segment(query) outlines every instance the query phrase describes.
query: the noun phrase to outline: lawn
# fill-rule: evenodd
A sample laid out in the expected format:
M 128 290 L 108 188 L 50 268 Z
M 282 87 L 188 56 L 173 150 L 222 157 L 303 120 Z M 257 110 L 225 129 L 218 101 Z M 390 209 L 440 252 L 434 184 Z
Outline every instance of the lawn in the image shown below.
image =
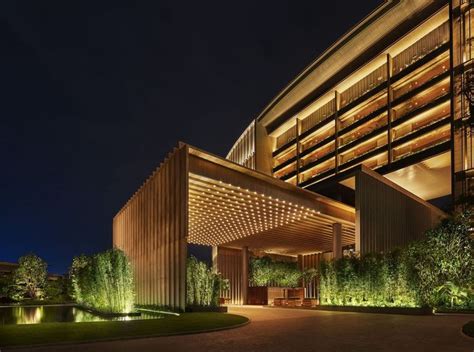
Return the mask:
M 69 343 L 102 340 L 157 336 L 186 333 L 232 327 L 248 322 L 247 318 L 233 314 L 211 313 L 185 313 L 178 316 L 168 316 L 163 319 L 124 321 L 90 322 L 72 323 L 51 323 L 24 325 L 6 325 L 0 326 L 0 347 L 17 346 L 57 343 Z

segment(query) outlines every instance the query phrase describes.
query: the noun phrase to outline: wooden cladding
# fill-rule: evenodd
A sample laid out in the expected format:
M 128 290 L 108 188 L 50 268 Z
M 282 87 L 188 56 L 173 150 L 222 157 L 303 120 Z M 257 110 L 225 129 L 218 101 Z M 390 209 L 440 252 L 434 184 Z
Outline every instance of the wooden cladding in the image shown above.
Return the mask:
M 217 255 L 214 259 L 215 261 L 214 266 L 216 267 L 217 271 L 221 273 L 223 278 L 228 279 L 230 288 L 227 292 L 222 293 L 224 297 L 229 299 L 229 303 L 234 304 L 243 304 L 243 289 L 242 285 L 243 281 L 242 270 L 242 250 L 223 247 L 217 247 Z
M 302 270 L 313 268 L 319 268 L 319 264 L 325 259 L 323 253 L 317 253 L 311 254 L 306 255 L 298 256 L 298 260 L 299 268 Z M 316 278 L 310 281 L 312 282 L 304 282 L 305 290 L 305 298 L 317 298 L 318 296 L 317 294 L 318 290 Z
M 405 246 L 410 242 L 422 238 L 425 231 L 435 226 L 444 215 L 442 211 L 423 200 L 417 197 L 385 178 L 363 166 L 356 174 L 356 191 L 355 195 L 356 211 L 356 248 L 361 254 L 386 251 Z
M 136 296 L 136 304 L 150 304 L 169 307 L 173 309 L 185 310 L 185 267 L 187 252 L 187 243 L 186 239 L 188 222 L 187 206 L 188 202 L 188 157 L 187 146 L 181 144 L 180 148 L 176 148 L 152 175 L 132 197 L 114 218 L 113 223 L 113 242 L 114 246 L 123 250 L 129 258 L 133 266 L 135 276 Z
M 250 124 L 235 143 L 225 158 L 238 164 L 252 169 L 256 169 L 255 158 L 255 151 L 256 123 L 254 119 Z

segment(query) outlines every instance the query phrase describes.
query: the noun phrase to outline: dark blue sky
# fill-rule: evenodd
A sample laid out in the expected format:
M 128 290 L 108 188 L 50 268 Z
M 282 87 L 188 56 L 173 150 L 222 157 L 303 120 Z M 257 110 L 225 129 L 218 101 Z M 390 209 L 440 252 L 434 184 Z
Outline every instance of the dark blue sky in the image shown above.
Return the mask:
M 64 272 L 75 254 L 96 252 L 111 247 L 111 225 L 114 214 L 175 145 L 181 140 L 223 156 L 245 127 L 282 88 L 314 58 L 379 4 L 381 0 L 323 2 L 273 1 L 204 2 L 152 1 L 63 1 L 5 1 L 0 4 L 0 37 L 3 49 L 0 58 L 1 103 L 0 108 L 0 261 L 15 261 L 24 253 L 35 252 L 47 261 L 52 272 Z

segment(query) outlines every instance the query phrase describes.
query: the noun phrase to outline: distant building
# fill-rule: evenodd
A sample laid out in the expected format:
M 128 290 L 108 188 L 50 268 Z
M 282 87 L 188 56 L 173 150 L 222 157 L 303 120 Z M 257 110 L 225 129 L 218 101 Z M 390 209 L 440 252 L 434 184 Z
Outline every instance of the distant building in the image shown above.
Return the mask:
M 4 262 L 0 262 L 0 276 L 7 276 L 12 274 L 12 272 L 18 268 L 18 264 L 16 263 Z
M 18 263 L 6 262 L 0 262 L 0 277 L 12 275 L 14 271 L 18 268 L 19 264 Z M 57 274 L 48 273 L 48 280 L 53 281 L 55 281 L 63 278 L 63 275 Z

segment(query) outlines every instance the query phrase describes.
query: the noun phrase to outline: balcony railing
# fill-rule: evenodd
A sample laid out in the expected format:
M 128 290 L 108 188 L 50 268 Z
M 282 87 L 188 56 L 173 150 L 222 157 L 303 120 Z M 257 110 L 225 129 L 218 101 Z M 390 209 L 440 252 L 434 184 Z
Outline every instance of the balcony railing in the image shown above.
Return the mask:
M 341 108 L 349 104 L 373 89 L 381 84 L 387 80 L 387 71 L 386 64 L 384 64 L 378 68 L 353 85 L 349 88 L 342 92 L 340 96 L 340 106 Z
M 449 23 L 446 22 L 435 29 L 407 48 L 393 58 L 393 74 L 397 74 L 427 55 L 449 41 Z
M 276 138 L 276 149 L 280 148 L 281 147 L 290 142 L 296 138 L 296 128 L 297 127 L 293 126 Z
M 394 149 L 394 161 L 399 160 L 408 156 L 412 155 L 450 140 L 450 130 L 449 126 L 445 126 L 416 139 L 398 147 Z
M 333 98 L 332 100 L 323 105 L 315 111 L 301 121 L 302 133 L 308 130 L 319 123 L 323 121 L 335 113 L 335 102 Z

